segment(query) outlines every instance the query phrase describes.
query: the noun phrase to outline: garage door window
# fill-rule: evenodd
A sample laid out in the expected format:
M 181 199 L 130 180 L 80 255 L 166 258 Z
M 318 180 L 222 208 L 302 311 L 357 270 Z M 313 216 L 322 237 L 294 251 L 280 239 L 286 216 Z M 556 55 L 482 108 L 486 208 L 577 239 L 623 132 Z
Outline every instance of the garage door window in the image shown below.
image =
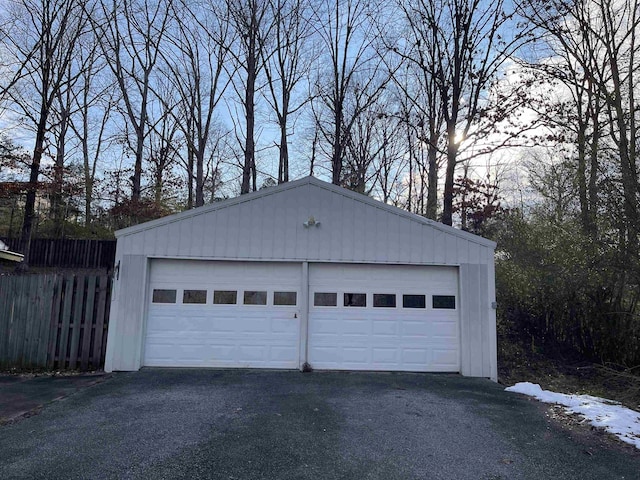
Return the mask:
M 295 306 L 297 298 L 297 292 L 274 292 L 273 304 L 277 306 Z
M 153 289 L 152 302 L 155 303 L 166 303 L 171 304 L 176 303 L 176 290 L 162 289 Z
M 366 307 L 366 293 L 344 293 L 344 307 Z
M 206 300 L 207 292 L 206 290 L 183 290 L 183 304 L 206 304 Z
M 333 307 L 337 306 L 337 293 L 333 293 L 315 292 L 314 295 L 314 306 L 333 306 Z
M 244 291 L 244 299 L 243 303 L 246 305 L 267 305 L 267 291 Z
M 437 295 L 433 295 L 432 300 L 432 307 L 435 309 L 455 309 L 455 296 Z
M 403 308 L 411 308 L 426 309 L 426 300 L 425 295 L 414 295 L 410 294 L 408 295 L 403 295 Z
M 214 291 L 213 303 L 223 305 L 235 305 L 237 302 L 237 291 L 219 291 Z
M 373 306 L 376 307 L 388 308 L 392 308 L 396 307 L 396 294 L 373 294 Z

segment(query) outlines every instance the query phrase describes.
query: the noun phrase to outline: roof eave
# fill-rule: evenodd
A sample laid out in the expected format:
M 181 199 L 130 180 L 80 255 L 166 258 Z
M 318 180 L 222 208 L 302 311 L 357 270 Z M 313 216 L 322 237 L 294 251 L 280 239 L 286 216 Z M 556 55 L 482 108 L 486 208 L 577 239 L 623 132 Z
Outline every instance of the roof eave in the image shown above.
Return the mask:
M 12 252 L 7 250 L 0 250 L 0 259 L 21 263 L 24 259 L 24 255 L 16 252 Z

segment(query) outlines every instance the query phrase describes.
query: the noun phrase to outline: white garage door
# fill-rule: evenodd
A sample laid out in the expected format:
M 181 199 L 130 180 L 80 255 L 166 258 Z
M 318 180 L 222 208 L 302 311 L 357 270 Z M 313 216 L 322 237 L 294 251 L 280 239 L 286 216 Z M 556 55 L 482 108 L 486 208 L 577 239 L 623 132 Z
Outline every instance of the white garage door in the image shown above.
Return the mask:
M 145 366 L 199 366 L 222 367 L 297 368 L 299 363 L 299 335 L 301 268 L 299 264 L 165 260 L 156 259 L 151 261 L 149 287 L 149 303 L 143 362 Z
M 459 371 L 459 319 L 458 272 L 456 267 L 396 266 L 315 264 L 310 266 L 309 321 L 308 356 L 311 366 L 318 369 L 455 372 Z

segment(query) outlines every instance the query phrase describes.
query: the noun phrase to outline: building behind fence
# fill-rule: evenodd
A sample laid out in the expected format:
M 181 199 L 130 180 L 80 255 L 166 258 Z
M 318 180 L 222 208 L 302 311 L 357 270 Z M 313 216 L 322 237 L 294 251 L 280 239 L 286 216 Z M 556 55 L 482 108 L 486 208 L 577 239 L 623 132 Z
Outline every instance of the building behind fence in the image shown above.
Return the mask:
M 0 368 L 36 368 L 80 370 L 85 371 L 103 368 L 106 346 L 111 288 L 111 277 L 107 275 L 74 275 L 40 274 L 36 275 L 0 275 Z
M 29 263 L 30 267 L 51 268 L 102 269 L 106 271 L 113 268 L 115 256 L 116 240 L 76 239 L 51 239 L 35 238 L 31 240 Z M 1 240 L 13 251 L 24 253 L 20 251 L 20 242 L 18 238 L 12 238 L 2 237 Z

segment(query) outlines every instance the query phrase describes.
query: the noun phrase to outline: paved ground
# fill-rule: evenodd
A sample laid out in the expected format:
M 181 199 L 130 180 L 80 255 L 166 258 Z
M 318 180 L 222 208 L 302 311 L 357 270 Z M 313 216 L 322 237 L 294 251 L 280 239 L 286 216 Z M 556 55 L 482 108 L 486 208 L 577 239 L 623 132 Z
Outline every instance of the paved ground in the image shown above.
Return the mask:
M 137 373 L 123 373 L 45 407 L 39 415 L 0 427 L 0 479 L 212 478 L 217 479 L 598 479 L 640 479 L 640 453 L 610 441 L 603 436 L 588 431 L 576 436 L 562 429 L 545 417 L 546 407 L 523 396 L 503 392 L 502 387 L 489 381 L 449 375 L 269 372 L 265 371 L 161 370 L 147 369 Z
M 46 405 L 75 393 L 79 390 L 103 381 L 109 375 L 99 374 L 93 375 L 61 376 L 53 376 L 47 375 L 35 377 L 24 377 L 12 375 L 0 375 L 0 425 L 10 422 L 16 421 L 22 417 L 36 414 Z

